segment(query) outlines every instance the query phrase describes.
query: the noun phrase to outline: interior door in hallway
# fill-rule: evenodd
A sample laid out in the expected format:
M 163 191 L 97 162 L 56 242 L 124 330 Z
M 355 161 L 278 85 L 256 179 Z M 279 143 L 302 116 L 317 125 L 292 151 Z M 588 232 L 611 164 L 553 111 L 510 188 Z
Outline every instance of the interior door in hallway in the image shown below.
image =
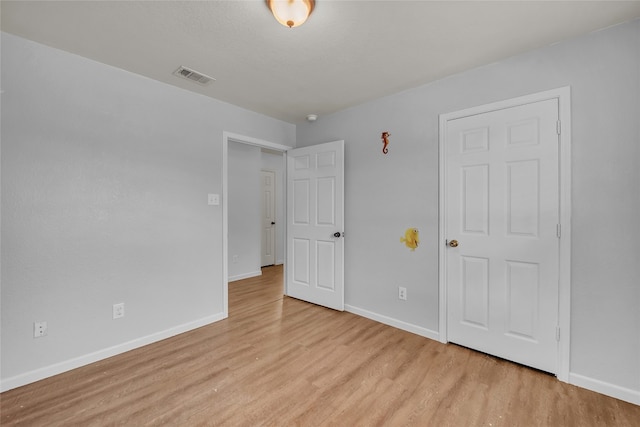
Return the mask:
M 274 265 L 276 260 L 275 230 L 276 225 L 275 210 L 275 171 L 261 170 L 261 204 L 262 208 L 261 217 L 261 266 L 267 266 Z
M 344 140 L 290 150 L 287 153 L 287 255 L 286 292 L 289 296 L 338 310 L 344 309 L 344 182 Z
M 447 121 L 446 133 L 446 203 L 446 240 L 447 333 L 449 341 L 552 373 L 557 373 L 558 355 L 557 329 L 558 323 L 559 258 L 559 162 L 558 99 L 552 99 Z

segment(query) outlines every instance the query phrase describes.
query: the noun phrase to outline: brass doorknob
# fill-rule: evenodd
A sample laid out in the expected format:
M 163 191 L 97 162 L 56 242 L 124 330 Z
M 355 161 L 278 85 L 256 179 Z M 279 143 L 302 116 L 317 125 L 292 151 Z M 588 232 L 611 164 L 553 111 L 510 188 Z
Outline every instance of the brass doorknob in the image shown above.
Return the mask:
M 458 245 L 458 241 L 456 240 L 452 240 L 449 242 L 449 246 L 452 247 L 457 247 Z

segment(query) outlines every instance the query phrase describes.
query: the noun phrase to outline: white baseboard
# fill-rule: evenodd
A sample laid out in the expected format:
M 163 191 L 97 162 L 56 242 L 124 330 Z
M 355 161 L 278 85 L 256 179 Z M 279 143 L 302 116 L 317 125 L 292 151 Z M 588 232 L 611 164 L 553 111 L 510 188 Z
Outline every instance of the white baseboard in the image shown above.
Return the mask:
M 4 379 L 0 382 L 0 392 L 7 391 L 25 385 L 62 373 L 129 351 L 152 343 L 160 341 L 185 332 L 216 322 L 224 318 L 223 313 L 219 313 L 162 331 L 107 348 L 85 355 L 41 368 L 12 377 Z
M 435 331 L 412 324 L 389 317 L 378 314 L 373 312 L 349 305 L 345 305 L 345 311 L 391 326 L 431 339 L 439 341 L 439 333 Z
M 605 395 L 637 405 L 640 405 L 640 391 L 626 388 L 602 381 L 574 373 L 569 373 L 569 383 L 576 386 L 583 388 Z
M 231 282 L 248 278 L 260 276 L 261 276 L 263 271 L 259 270 L 253 272 L 245 273 L 233 276 L 229 276 L 228 281 L 229 282 Z

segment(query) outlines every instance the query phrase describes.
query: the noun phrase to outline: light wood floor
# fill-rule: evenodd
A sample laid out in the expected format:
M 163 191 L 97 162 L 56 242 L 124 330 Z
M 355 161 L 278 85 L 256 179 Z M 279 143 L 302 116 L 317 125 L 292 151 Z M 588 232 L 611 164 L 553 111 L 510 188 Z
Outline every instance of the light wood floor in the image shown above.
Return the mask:
M 446 345 L 348 313 L 341 313 L 282 296 L 282 267 L 268 267 L 262 277 L 229 283 L 230 318 L 214 324 L 72 371 L 1 394 L 1 425 L 49 426 L 160 425 L 185 426 L 199 425 L 254 426 L 549 426 L 640 426 L 640 407 L 559 382 L 554 377 L 454 345 Z

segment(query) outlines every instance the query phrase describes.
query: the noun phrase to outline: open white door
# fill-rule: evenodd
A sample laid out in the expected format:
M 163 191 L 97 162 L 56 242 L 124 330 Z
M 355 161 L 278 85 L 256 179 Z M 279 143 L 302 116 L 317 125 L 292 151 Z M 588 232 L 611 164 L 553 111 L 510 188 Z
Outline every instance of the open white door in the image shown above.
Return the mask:
M 341 311 L 344 310 L 344 241 L 343 237 L 344 225 L 344 140 L 317 145 L 287 151 L 287 255 L 286 294 L 292 297 Z

